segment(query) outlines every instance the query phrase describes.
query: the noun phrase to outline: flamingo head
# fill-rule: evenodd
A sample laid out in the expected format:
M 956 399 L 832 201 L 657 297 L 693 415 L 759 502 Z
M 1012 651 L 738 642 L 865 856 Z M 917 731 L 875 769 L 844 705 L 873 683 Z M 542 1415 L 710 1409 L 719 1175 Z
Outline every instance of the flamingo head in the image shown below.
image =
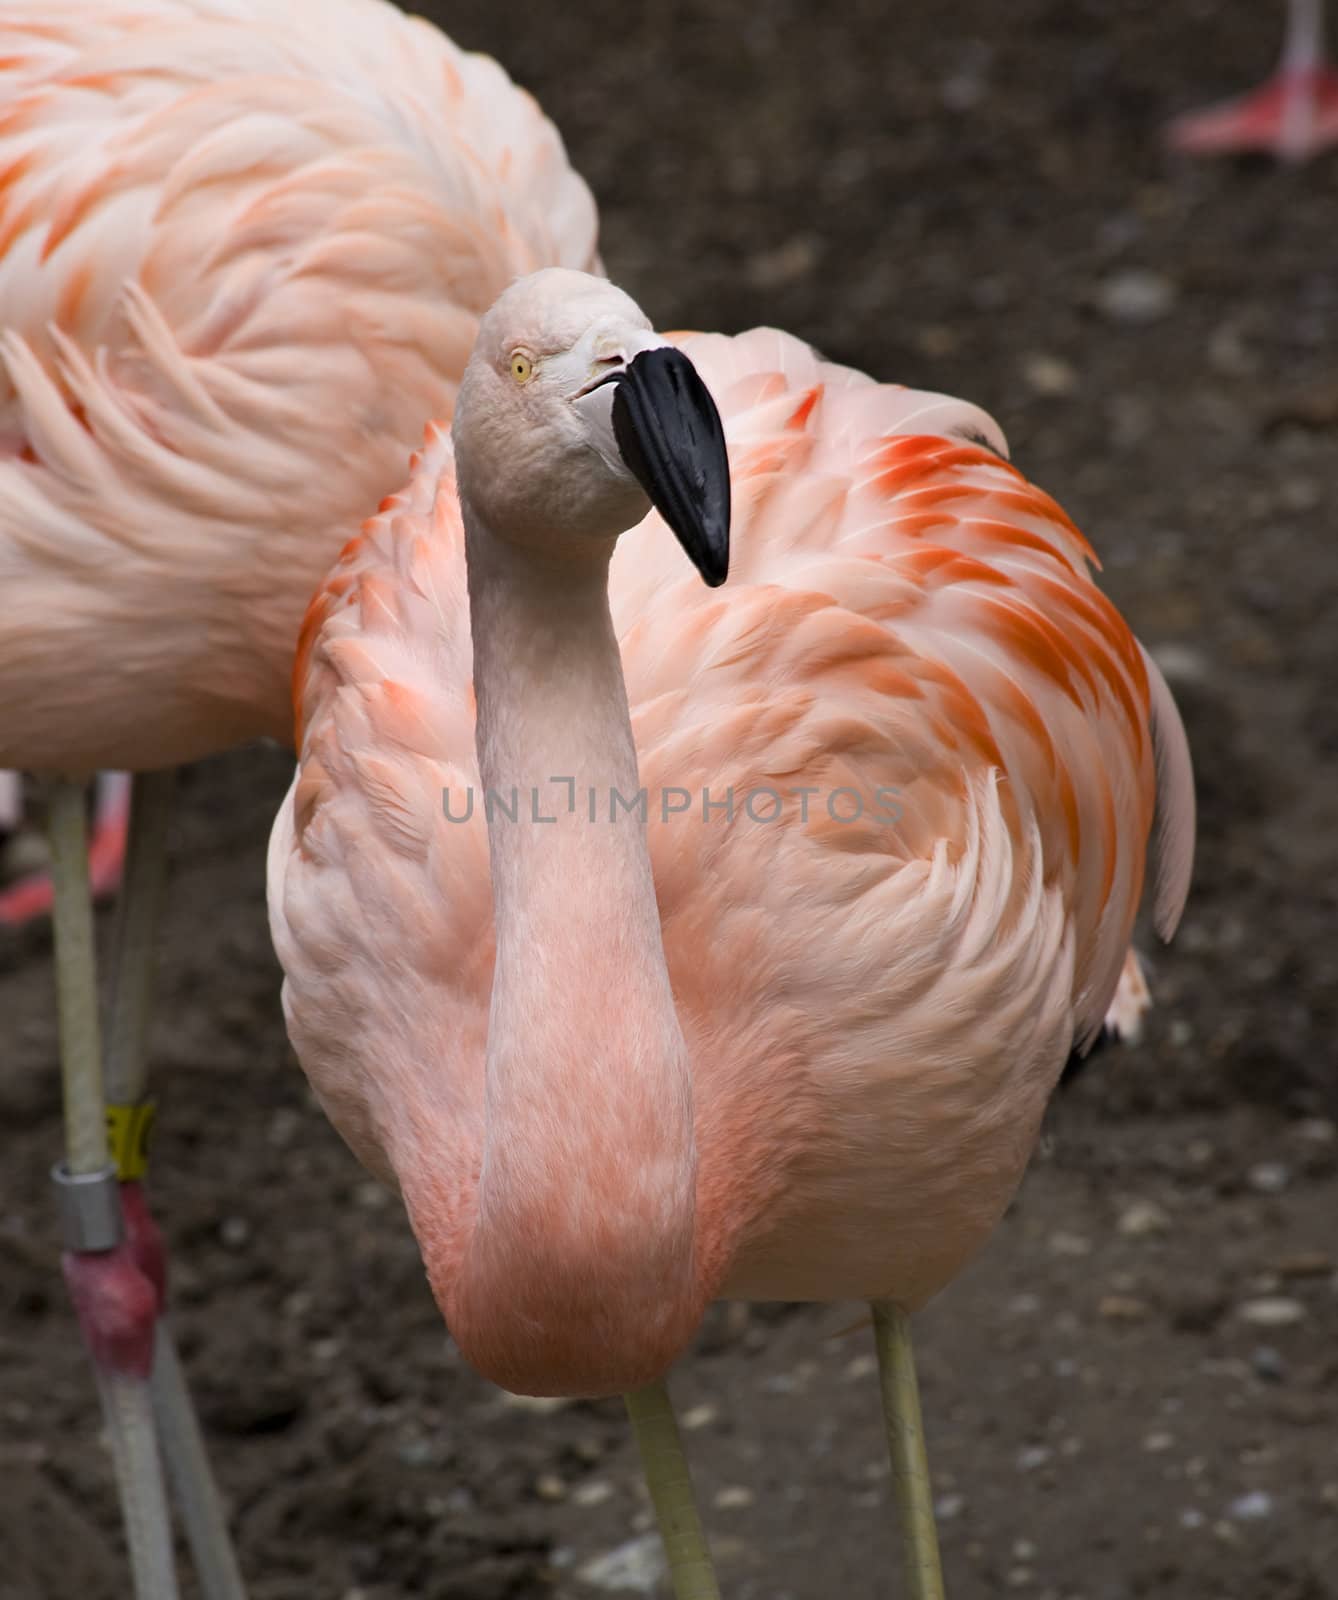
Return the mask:
M 577 555 L 602 546 L 610 552 L 618 535 L 642 519 L 651 504 L 661 513 L 708 585 L 719 585 L 728 574 L 730 479 L 723 429 L 711 394 L 687 357 L 656 334 L 635 301 L 609 282 L 575 271 L 551 267 L 519 280 L 507 289 L 484 317 L 462 385 L 453 427 L 461 495 L 494 537 L 551 556 Z

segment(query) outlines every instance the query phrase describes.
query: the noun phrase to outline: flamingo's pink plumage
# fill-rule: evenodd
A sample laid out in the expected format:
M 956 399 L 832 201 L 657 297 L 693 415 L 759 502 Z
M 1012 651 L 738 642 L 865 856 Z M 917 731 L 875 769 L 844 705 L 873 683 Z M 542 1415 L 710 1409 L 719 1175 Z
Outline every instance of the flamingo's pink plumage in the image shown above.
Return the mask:
M 1089 575 L 1090 548 L 1056 504 L 1008 465 L 996 424 L 969 404 L 874 383 L 772 330 L 681 338 L 726 418 L 736 502 L 730 584 L 706 591 L 654 517 L 620 541 L 609 581 L 649 818 L 648 836 L 668 971 L 691 1062 L 698 1167 L 694 1257 L 703 1297 L 892 1298 L 912 1308 L 939 1290 L 983 1241 L 1015 1190 L 1069 1047 L 1097 1030 L 1121 975 L 1152 841 L 1154 920 L 1169 936 L 1186 893 L 1194 823 L 1189 761 L 1178 717 L 1157 671 Z M 450 437 L 434 427 L 408 483 L 348 546 L 308 613 L 295 679 L 301 765 L 270 842 L 270 906 L 292 1039 L 325 1107 L 361 1160 L 400 1186 L 439 1299 L 448 1302 L 472 1218 L 484 1129 L 484 1059 L 494 958 L 488 844 L 481 800 L 467 824 L 445 818 L 477 786 L 468 601 Z M 569 1176 L 596 1216 L 601 1194 L 633 1179 L 640 1151 Z M 748 791 L 814 789 L 806 822 L 791 798 L 771 823 L 743 813 Z M 566 1084 L 553 1118 L 599 1119 L 599 1096 Z M 842 787 L 864 797 L 859 821 L 835 821 L 826 799 Z M 564 1246 L 559 1229 L 532 1239 L 550 1271 Z M 663 820 L 666 790 L 688 791 L 691 809 Z M 873 814 L 877 790 L 896 790 L 895 821 Z M 550 1370 L 519 1381 L 560 1389 L 565 1375 Z M 578 1381 L 599 1386 L 598 1350 Z M 717 803 L 734 792 L 732 824 Z M 612 993 L 580 1002 L 617 1007 Z
M 595 210 L 550 124 L 491 60 L 459 51 L 435 29 L 375 0 L 112 0 L 44 0 L 5 7 L 0 19 L 0 630 L 0 766 L 69 772 L 170 765 L 260 734 L 289 737 L 288 687 L 294 639 L 307 601 L 353 522 L 397 483 L 426 416 L 448 414 L 481 314 L 512 277 L 544 264 L 594 262 Z

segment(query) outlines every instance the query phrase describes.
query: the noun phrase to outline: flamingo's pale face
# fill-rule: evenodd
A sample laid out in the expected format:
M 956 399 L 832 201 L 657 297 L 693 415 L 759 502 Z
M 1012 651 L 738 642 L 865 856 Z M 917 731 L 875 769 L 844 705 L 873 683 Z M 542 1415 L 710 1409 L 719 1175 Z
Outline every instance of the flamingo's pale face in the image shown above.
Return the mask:
M 454 428 L 461 491 L 494 536 L 542 554 L 572 554 L 610 543 L 644 516 L 652 503 L 661 511 L 708 583 L 723 582 L 728 562 L 729 480 L 723 433 L 713 401 L 689 360 L 655 333 L 635 302 L 607 281 L 564 269 L 548 269 L 512 284 L 486 315 L 461 389 Z

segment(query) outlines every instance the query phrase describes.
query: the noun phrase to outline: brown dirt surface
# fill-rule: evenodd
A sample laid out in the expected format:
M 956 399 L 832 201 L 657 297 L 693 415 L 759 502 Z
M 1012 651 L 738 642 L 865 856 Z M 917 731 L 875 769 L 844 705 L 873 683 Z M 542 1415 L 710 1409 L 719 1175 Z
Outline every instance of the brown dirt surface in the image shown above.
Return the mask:
M 1320 1600 L 1338 1596 L 1338 923 L 1338 626 L 1338 187 L 1338 156 L 1289 172 L 1264 161 L 1188 164 L 1164 154 L 1157 129 L 1170 114 L 1258 80 L 1275 57 L 1284 7 L 1045 0 L 929 6 L 726 4 L 522 6 L 514 0 L 463 0 L 439 13 L 458 39 L 500 57 L 554 115 L 601 205 L 606 265 L 664 327 L 783 326 L 882 378 L 964 394 L 998 416 L 1022 468 L 1064 503 L 1103 555 L 1106 587 L 1165 665 L 1184 712 L 1198 770 L 1201 829 L 1195 887 L 1179 940 L 1154 960 L 1157 1007 L 1140 1048 L 1105 1052 L 1059 1098 L 1022 1194 L 983 1258 L 922 1317 L 918 1338 L 949 1594 L 1061 1600 Z M 649 1513 L 618 1404 L 522 1405 L 472 1376 L 447 1340 L 399 1208 L 365 1178 L 317 1112 L 285 1043 L 263 905 L 263 846 L 289 770 L 282 753 L 259 750 L 197 768 L 178 819 L 154 1058 L 162 1097 L 152 1196 L 173 1247 L 172 1312 L 257 1600 L 500 1600 L 646 1593 Z M 867 1328 L 857 1307 L 717 1309 L 674 1380 L 726 1595 L 733 1600 L 869 1600 L 902 1592 Z M 62 1291 L 47 1168 L 60 1147 L 49 941 L 39 930 L 0 941 L 0 1108 L 5 1154 L 0 1217 L 0 1600 L 118 1600 L 129 1592 L 92 1383 Z

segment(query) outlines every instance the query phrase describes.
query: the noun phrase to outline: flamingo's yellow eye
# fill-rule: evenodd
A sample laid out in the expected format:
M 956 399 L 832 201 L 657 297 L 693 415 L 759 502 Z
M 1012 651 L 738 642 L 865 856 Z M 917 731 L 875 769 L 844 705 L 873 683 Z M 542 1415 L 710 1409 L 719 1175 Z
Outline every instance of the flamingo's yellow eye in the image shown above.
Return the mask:
M 524 384 L 528 382 L 533 374 L 533 364 L 530 358 L 522 352 L 516 350 L 511 357 L 510 366 L 511 374 L 517 383 Z

